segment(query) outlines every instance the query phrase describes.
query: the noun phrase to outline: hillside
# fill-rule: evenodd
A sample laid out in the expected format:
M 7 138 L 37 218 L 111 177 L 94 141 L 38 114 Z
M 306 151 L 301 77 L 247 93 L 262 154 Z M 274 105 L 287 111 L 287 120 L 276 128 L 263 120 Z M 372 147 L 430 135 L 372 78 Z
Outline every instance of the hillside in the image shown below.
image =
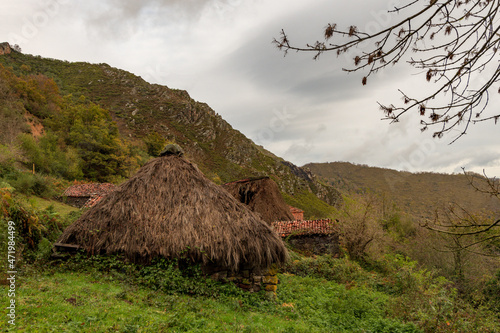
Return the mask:
M 395 203 L 399 208 L 403 209 L 418 218 L 432 218 L 436 209 L 440 209 L 452 203 L 458 204 L 472 212 L 486 211 L 500 213 L 500 202 L 486 194 L 477 191 L 471 187 L 468 178 L 463 174 L 443 174 L 426 172 L 422 173 L 413 173 L 355 164 L 344 162 L 333 162 L 329 163 L 312 163 L 304 166 L 327 183 L 346 193 L 359 192 L 363 193 L 370 192 L 382 195 L 387 201 Z
M 51 97 L 59 100 L 70 96 L 74 110 L 80 110 L 82 102 L 87 109 L 96 109 L 88 103 L 93 103 L 104 110 L 115 124 L 108 124 L 109 130 L 107 135 L 114 135 L 113 125 L 117 128 L 119 137 L 130 152 L 138 149 L 153 155 L 154 147 L 170 140 L 183 146 L 189 159 L 198 165 L 207 176 L 219 184 L 253 176 L 269 176 L 277 182 L 288 203 L 305 210 L 308 217 L 324 217 L 332 207 L 341 203 L 341 197 L 335 189 L 318 181 L 315 177 L 257 145 L 236 130 L 206 104 L 193 100 L 186 91 L 174 89 L 162 85 L 150 84 L 141 78 L 130 73 L 105 64 L 73 63 L 23 54 L 13 50 L 0 56 L 0 62 L 4 76 L 13 77 L 14 82 L 0 98 L 4 107 L 0 109 L 0 116 L 4 121 L 5 131 L 11 131 L 0 139 L 1 145 L 11 144 L 19 133 L 29 132 L 35 136 L 43 135 L 44 127 L 53 125 L 57 109 L 68 109 L 59 105 L 66 102 L 51 102 Z M 24 98 L 24 105 L 15 101 L 17 97 Z M 37 106 L 44 103 L 48 105 L 41 110 Z M 50 93 L 45 90 L 54 85 Z M 38 104 L 33 107 L 33 98 Z M 128 159 L 135 159 L 131 154 Z

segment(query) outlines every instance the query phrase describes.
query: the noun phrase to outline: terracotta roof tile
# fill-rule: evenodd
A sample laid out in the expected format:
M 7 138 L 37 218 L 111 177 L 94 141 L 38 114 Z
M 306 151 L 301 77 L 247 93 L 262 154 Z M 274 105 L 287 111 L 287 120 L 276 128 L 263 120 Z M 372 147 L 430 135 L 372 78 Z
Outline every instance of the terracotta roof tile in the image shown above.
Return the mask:
M 113 184 L 109 183 L 89 183 L 87 184 L 83 184 L 73 185 L 69 187 L 64 191 L 63 196 L 72 197 L 89 197 L 97 195 L 104 195 L 109 193 L 115 190 L 117 186 Z
M 63 196 L 67 197 L 80 198 L 88 198 L 88 200 L 84 203 L 83 208 L 89 208 L 93 206 L 108 194 L 116 190 L 117 186 L 113 184 L 109 183 L 89 183 L 87 184 L 81 184 L 73 185 L 69 187 L 64 191 Z
M 286 237 L 290 235 L 305 235 L 322 234 L 326 235 L 338 232 L 337 224 L 329 219 L 324 220 L 295 221 L 283 221 L 273 222 L 272 225 L 281 237 Z
M 99 202 L 105 195 L 94 195 L 87 200 L 83 206 L 83 208 L 89 208 L 93 206 Z

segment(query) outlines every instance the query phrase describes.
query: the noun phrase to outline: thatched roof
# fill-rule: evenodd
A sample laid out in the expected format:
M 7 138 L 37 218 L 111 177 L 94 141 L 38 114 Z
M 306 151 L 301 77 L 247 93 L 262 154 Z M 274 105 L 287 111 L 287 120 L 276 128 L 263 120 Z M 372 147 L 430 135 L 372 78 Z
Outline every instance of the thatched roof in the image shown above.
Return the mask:
M 287 252 L 281 239 L 275 231 L 244 205 L 238 202 L 229 193 L 206 178 L 197 167 L 182 157 L 175 155 L 167 155 L 149 161 L 130 179 L 88 211 L 64 231 L 58 242 L 81 246 L 91 253 L 123 253 L 129 258 L 135 261 L 147 261 L 157 256 L 177 258 L 183 255 L 205 264 L 213 263 L 236 271 L 243 264 L 263 268 L 273 263 L 281 263 L 287 259 Z
M 225 184 L 222 186 L 227 190 L 239 201 L 248 205 L 251 210 L 260 214 L 261 217 L 269 224 L 275 221 L 288 221 L 295 220 L 288 206 L 285 202 L 276 183 L 268 177 L 261 177 L 259 178 L 253 178 L 245 179 Z

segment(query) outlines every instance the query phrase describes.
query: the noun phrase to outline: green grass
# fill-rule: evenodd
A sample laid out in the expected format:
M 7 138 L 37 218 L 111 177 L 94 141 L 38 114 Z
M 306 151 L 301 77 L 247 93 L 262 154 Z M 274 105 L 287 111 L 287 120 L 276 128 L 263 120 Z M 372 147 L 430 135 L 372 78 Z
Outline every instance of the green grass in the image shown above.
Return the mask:
M 0 321 L 0 331 L 25 332 L 278 332 L 447 332 L 500 332 L 498 318 L 498 279 L 490 281 L 486 294 L 480 290 L 475 291 L 474 303 L 461 298 L 452 282 L 430 271 L 420 268 L 415 261 L 401 255 L 387 255 L 376 261 L 358 263 L 346 257 L 319 256 L 305 257 L 291 251 L 291 261 L 283 267 L 276 300 L 269 300 L 264 292 L 250 294 L 231 284 L 223 284 L 204 279 L 199 269 L 191 268 L 180 271 L 175 263 L 160 259 L 145 267 L 124 262 L 119 256 L 93 257 L 79 255 L 64 261 L 49 261 L 51 247 L 63 228 L 76 218 L 75 209 L 36 197 L 12 195 L 8 189 L 1 192 L 0 211 L 11 214 L 0 219 L 4 231 L 8 219 L 16 220 L 17 225 L 29 226 L 18 230 L 18 244 L 23 246 L 23 260 L 18 262 L 16 327 L 10 328 L 6 321 Z M 9 304 L 7 288 L 2 286 L 0 292 L 0 304 Z M 7 244 L 5 234 L 0 234 L 0 244 L 4 249 Z M 53 208 L 43 210 L 43 204 Z
M 59 201 L 47 199 L 42 198 L 34 196 L 30 196 L 29 201 L 34 208 L 41 210 L 47 209 L 48 207 L 52 206 L 57 213 L 62 217 L 66 217 L 73 212 L 78 212 L 80 209 L 63 203 Z
M 385 318 L 386 295 L 356 289 L 348 290 L 343 286 L 328 281 L 280 274 L 281 281 L 277 301 L 262 301 L 256 304 L 244 297 L 222 296 L 218 298 L 166 293 L 117 281 L 104 274 L 68 272 L 56 272 L 34 272 L 21 278 L 18 287 L 16 328 L 9 331 L 54 332 L 248 332 L 419 332 L 413 324 L 405 324 L 393 319 Z M 1 301 L 5 305 L 7 292 L 2 292 Z M 6 322 L 0 330 L 9 330 Z
M 306 190 L 301 190 L 292 195 L 286 193 L 282 193 L 284 199 L 286 203 L 292 206 L 296 207 L 305 211 L 304 214 L 305 219 L 318 219 L 330 217 L 337 210 L 332 206 L 319 199 L 316 195 Z
M 170 330 L 176 331 L 215 332 L 219 331 L 244 332 L 247 327 L 265 328 L 273 321 L 273 317 L 263 314 L 255 321 L 255 313 L 241 311 L 238 301 L 219 304 L 215 300 L 196 298 L 184 295 L 169 295 L 146 289 L 141 289 L 130 286 L 97 279 L 87 274 L 57 273 L 51 276 L 44 275 L 27 279 L 21 288 L 19 302 L 21 307 L 17 329 L 23 331 L 44 331 L 51 332 L 70 331 L 93 332 L 115 331 L 124 332 L 154 332 Z M 272 324 L 273 330 L 277 326 Z
M 295 254 L 293 260 L 285 270 L 298 272 L 301 276 L 288 273 L 279 274 L 280 282 L 276 299 L 270 301 L 264 293 L 247 293 L 230 284 L 221 284 L 197 275 L 184 275 L 164 262 L 146 267 L 123 263 L 115 257 L 77 257 L 71 260 L 24 266 L 16 282 L 16 326 L 12 327 L 5 321 L 0 322 L 0 331 L 19 332 L 309 332 L 385 332 L 389 333 L 422 332 L 499 332 L 498 314 L 461 303 L 445 279 L 433 277 L 425 271 L 418 270 L 412 262 L 400 257 L 388 258 L 384 265 L 385 274 L 368 271 L 346 259 L 338 260 L 328 257 L 304 258 Z M 1 287 L 0 304 L 7 304 L 8 299 L 6 287 Z

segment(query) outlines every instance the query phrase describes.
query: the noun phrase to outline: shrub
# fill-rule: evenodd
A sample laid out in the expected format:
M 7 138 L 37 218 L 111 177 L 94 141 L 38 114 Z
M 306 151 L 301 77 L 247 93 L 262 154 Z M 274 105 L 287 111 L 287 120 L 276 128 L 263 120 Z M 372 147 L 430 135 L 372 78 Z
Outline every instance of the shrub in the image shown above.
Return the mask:
M 154 157 L 155 157 L 159 156 L 167 141 L 161 135 L 156 132 L 150 132 L 144 139 L 144 141 L 146 145 L 148 154 Z
M 30 262 L 39 259 L 47 257 L 49 243 L 53 242 L 58 238 L 62 231 L 63 226 L 59 217 L 52 207 L 42 210 L 37 210 L 13 197 L 10 191 L 4 189 L 0 189 L 0 211 L 2 214 L 0 220 L 2 224 L 6 224 L 9 220 L 15 222 L 16 240 L 16 248 L 25 259 Z M 1 237 L 7 236 L 3 234 Z
M 346 250 L 351 259 L 361 261 L 366 261 L 369 257 L 370 250 L 379 247 L 383 236 L 383 232 L 382 227 L 379 222 L 382 217 L 382 213 L 377 205 L 375 198 L 371 198 L 365 199 L 361 197 L 356 197 L 344 197 L 344 205 L 340 210 L 336 212 L 335 216 L 339 221 L 341 244 Z
M 391 235 L 395 240 L 402 241 L 416 235 L 416 228 L 413 221 L 409 217 L 402 214 L 396 206 L 393 206 L 392 210 L 385 214 L 381 221 L 383 229 Z
M 263 291 L 259 293 L 250 293 L 239 288 L 232 283 L 224 283 L 210 279 L 204 276 L 199 265 L 181 263 L 175 259 L 155 258 L 151 264 L 145 265 L 136 264 L 125 261 L 120 255 L 98 256 L 90 256 L 80 253 L 59 265 L 57 269 L 89 272 L 93 270 L 95 274 L 102 274 L 103 278 L 123 280 L 135 285 L 139 285 L 168 294 L 181 294 L 194 295 L 219 299 L 232 299 L 236 298 L 241 301 L 241 305 L 251 306 L 268 304 L 269 300 Z
M 373 291 L 363 288 L 350 288 L 330 282 L 309 277 L 293 277 L 289 275 L 281 276 L 282 284 L 278 290 L 278 297 L 280 301 L 294 306 L 292 315 L 306 321 L 310 326 L 318 329 L 322 332 L 405 332 L 421 332 L 413 323 L 405 323 L 400 320 L 388 317 L 386 313 L 389 297 L 382 293 Z
M 53 186 L 50 178 L 37 174 L 28 173 L 24 172 L 25 173 L 17 173 L 10 176 L 13 177 L 9 180 L 9 184 L 14 188 L 16 192 L 22 193 L 28 195 L 36 195 L 42 197 L 49 198 L 55 195 L 55 190 Z
M 56 176 L 60 176 L 70 180 L 75 179 L 81 179 L 83 175 L 81 167 L 82 162 L 76 150 L 68 146 L 64 152 L 61 148 L 58 137 L 52 133 L 48 133 L 37 142 L 30 134 L 23 134 L 18 137 L 23 151 L 25 155 L 26 160 L 25 164 L 30 168 L 34 165 L 37 171 L 39 171 Z
M 486 284 L 485 288 L 483 289 L 483 293 L 489 306 L 491 310 L 496 312 L 500 319 L 500 270 L 498 270 L 497 274 L 489 281 Z
M 308 257 L 302 256 L 294 252 L 291 252 L 291 259 L 283 268 L 284 272 L 293 274 L 304 277 L 307 276 L 318 278 L 325 279 L 350 286 L 359 285 L 369 285 L 373 284 L 372 278 L 372 274 L 364 270 L 357 262 L 350 260 L 346 257 L 337 259 L 330 255 Z
M 13 152 L 12 151 L 11 147 L 6 146 L 0 144 L 0 177 L 4 177 L 7 174 L 15 170 L 14 163 L 15 165 L 15 157 Z

